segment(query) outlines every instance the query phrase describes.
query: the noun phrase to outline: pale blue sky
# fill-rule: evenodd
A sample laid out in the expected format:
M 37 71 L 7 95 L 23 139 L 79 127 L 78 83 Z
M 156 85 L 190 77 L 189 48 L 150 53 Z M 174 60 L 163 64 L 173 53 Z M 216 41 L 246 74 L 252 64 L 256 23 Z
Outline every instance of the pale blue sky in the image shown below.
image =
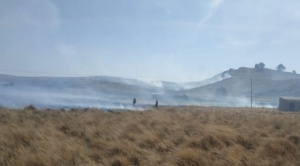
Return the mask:
M 259 62 L 264 62 L 267 68 L 275 68 L 279 63 L 283 63 L 289 71 L 295 70 L 300 72 L 300 0 L 294 0 L 285 1 L 279 0 L 142 0 L 138 1 L 134 0 L 0 0 L 0 73 L 6 74 L 44 76 L 94 76 L 101 75 L 143 79 L 179 81 L 201 80 L 212 76 L 226 70 L 243 66 L 252 67 Z

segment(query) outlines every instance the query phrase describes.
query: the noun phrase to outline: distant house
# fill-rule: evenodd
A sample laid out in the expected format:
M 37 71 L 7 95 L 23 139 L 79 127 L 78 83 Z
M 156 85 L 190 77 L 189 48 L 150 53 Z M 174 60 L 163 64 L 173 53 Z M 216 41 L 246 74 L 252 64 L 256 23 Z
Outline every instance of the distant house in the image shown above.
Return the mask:
M 279 100 L 279 110 L 284 111 L 300 111 L 300 97 L 280 97 Z

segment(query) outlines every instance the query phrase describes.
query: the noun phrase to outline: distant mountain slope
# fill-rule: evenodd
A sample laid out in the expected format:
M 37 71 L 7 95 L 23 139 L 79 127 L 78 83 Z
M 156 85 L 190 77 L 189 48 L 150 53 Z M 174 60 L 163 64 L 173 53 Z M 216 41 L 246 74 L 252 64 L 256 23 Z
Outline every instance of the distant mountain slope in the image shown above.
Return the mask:
M 199 87 L 188 90 L 186 92 L 187 95 L 196 96 L 203 96 L 214 97 L 215 93 L 218 88 L 225 88 L 230 96 L 250 96 L 250 92 L 251 88 L 250 80 L 252 77 L 253 87 L 253 95 L 258 97 L 262 97 L 266 96 L 268 97 L 291 96 L 300 96 L 300 75 L 286 72 L 282 72 L 274 70 L 269 69 L 265 69 L 261 71 L 251 68 L 242 67 L 236 70 L 231 69 L 222 73 L 230 74 L 230 77 L 214 83 Z
M 103 107 L 112 107 L 116 105 L 122 105 L 122 103 L 130 104 L 132 99 L 135 98 L 151 99 L 152 94 L 161 93 L 164 91 L 162 88 L 154 86 L 148 83 L 133 79 L 102 76 L 94 77 L 24 77 L 5 75 L 0 75 L 0 105 L 11 107 L 22 107 L 29 104 L 33 104 L 42 107 L 72 107 L 76 106 Z
M 44 88 L 51 89 L 78 90 L 82 89 L 100 91 L 104 90 L 109 91 L 128 92 L 128 91 L 132 92 L 147 91 L 156 91 L 160 89 L 147 83 L 133 79 L 120 78 L 116 77 L 101 76 L 95 77 L 25 77 L 5 75 L 0 75 L 0 87 L 6 87 L 29 88 Z
M 179 83 L 180 86 L 184 89 L 191 89 L 206 85 L 207 85 L 223 80 L 231 77 L 231 75 L 227 73 L 229 72 L 224 72 L 219 74 L 218 74 L 211 78 L 201 81 L 193 82 Z
M 252 77 L 254 102 L 259 103 L 270 104 L 274 107 L 278 102 L 279 96 L 289 96 L 300 97 L 300 75 L 286 72 L 281 72 L 269 69 L 265 69 L 261 71 L 250 68 L 241 67 L 235 70 L 231 69 L 204 81 L 180 83 L 163 81 L 148 81 L 148 82 L 132 79 L 102 76 L 92 77 L 24 77 L 5 75 L 0 75 L 0 106 L 13 107 L 23 107 L 29 104 L 33 104 L 39 107 L 85 107 L 125 108 L 132 107 L 132 99 L 137 97 L 138 105 L 148 104 L 152 105 L 158 99 L 160 104 L 171 105 L 205 105 L 234 106 L 249 106 L 250 90 L 250 79 Z M 220 93 L 225 93 L 225 96 L 219 97 Z

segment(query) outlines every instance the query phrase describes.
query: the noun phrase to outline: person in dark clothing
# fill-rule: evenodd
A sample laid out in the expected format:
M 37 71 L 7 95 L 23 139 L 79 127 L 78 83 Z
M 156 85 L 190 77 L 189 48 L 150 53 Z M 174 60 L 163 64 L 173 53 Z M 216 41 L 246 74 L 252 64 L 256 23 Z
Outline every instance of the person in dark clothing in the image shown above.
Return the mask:
M 158 100 L 156 100 L 155 107 L 157 110 L 158 108 Z
M 134 98 L 133 101 L 133 106 L 137 105 L 136 104 L 136 98 Z

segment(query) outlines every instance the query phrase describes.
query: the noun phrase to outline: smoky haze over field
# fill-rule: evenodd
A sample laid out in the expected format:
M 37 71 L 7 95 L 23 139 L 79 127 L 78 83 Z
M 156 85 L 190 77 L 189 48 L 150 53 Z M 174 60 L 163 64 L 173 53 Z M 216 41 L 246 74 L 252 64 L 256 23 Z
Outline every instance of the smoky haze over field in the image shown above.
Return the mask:
M 165 104 L 178 105 L 181 100 L 176 100 L 176 93 L 173 97 L 167 93 L 170 92 L 179 90 L 179 86 L 174 83 L 165 83 L 170 85 L 162 87 L 162 83 L 158 87 L 157 82 L 153 84 L 132 79 L 109 77 L 82 77 L 78 78 L 38 77 L 18 77 L 2 75 L 0 79 L 1 83 L 1 90 L 0 101 L 3 106 L 8 107 L 23 107 L 27 105 L 32 104 L 38 107 L 60 108 L 81 107 L 115 108 L 121 109 L 126 108 L 133 109 L 132 102 L 133 98 L 137 98 L 138 101 L 135 109 L 139 109 L 146 105 L 153 105 L 156 100 L 160 99 L 160 104 Z
M 138 1 L 130 0 L 126 1 L 122 0 L 107 1 L 103 0 L 93 0 L 87 1 L 73 0 L 0 0 L 0 73 L 4 74 L 24 76 L 59 76 L 63 77 L 74 76 L 96 76 L 100 75 L 149 80 L 180 82 L 201 81 L 230 68 L 236 68 L 243 66 L 253 67 L 256 62 L 266 62 L 268 68 L 275 69 L 278 64 L 283 63 L 289 72 L 293 70 L 300 71 L 299 60 L 300 44 L 300 0 L 294 0 L 285 1 L 279 0 L 253 0 L 249 1 L 211 0 L 191 0 L 187 1 L 177 0 L 148 0 Z
M 122 79 L 110 77 L 93 77 L 71 78 L 45 77 L 41 78 L 37 77 L 20 77 L 6 76 L 2 75 L 1 78 L 2 87 L 1 85 L 1 103 L 3 106 L 14 107 L 22 107 L 31 104 L 41 107 L 56 107 L 60 108 L 79 107 L 95 107 L 118 108 L 123 108 L 125 103 L 129 104 L 134 96 L 138 97 L 150 91 L 152 87 L 146 85 L 137 85 L 141 82 L 126 79 Z
M 177 0 L 151 0 L 133 1 L 116 0 L 112 1 L 98 0 L 83 1 L 79 0 L 0 0 L 0 73 L 6 75 L 1 75 L 0 82 L 0 104 L 6 107 L 22 107 L 31 104 L 41 107 L 57 107 L 61 108 L 80 107 L 132 108 L 132 98 L 137 98 L 137 108 L 141 109 L 146 106 L 155 104 L 156 99 L 160 105 L 187 105 L 250 106 L 250 78 L 253 77 L 253 106 L 277 107 L 279 96 L 300 96 L 299 75 L 295 73 L 300 71 L 299 60 L 300 44 L 300 1 L 264 0 L 239 1 L 221 0 L 191 0 L 187 1 Z M 252 68 L 257 62 L 266 62 L 265 70 L 258 71 Z M 284 64 L 286 68 L 285 72 L 274 71 L 279 64 Z
M 5 107 L 16 108 L 20 108 L 32 104 L 41 108 L 64 108 L 79 107 L 83 108 L 87 107 L 127 109 L 142 109 L 149 106 L 153 106 L 157 99 L 160 105 L 194 105 L 217 106 L 250 106 L 250 77 L 253 81 L 253 105 L 259 107 L 277 107 L 279 96 L 300 96 L 300 76 L 297 74 L 266 69 L 259 71 L 253 68 L 247 68 L 243 67 L 236 70 L 232 69 L 223 72 L 207 80 L 196 82 L 187 82 L 181 83 L 173 82 L 157 81 L 147 82 L 134 79 L 101 76 L 97 77 L 21 77 L 5 75 L 0 75 L 0 104 Z M 137 98 L 137 104 L 135 108 L 132 105 L 133 98 Z

